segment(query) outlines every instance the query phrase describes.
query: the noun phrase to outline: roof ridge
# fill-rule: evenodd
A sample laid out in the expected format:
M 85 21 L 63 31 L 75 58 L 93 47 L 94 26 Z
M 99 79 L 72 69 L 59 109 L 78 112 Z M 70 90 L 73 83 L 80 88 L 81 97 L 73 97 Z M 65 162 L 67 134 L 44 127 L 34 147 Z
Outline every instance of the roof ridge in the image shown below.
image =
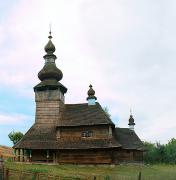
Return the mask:
M 75 103 L 77 104 L 72 103 L 70 104 L 63 104 L 66 105 L 85 105 L 89 103 Z
M 74 103 L 76 104 L 72 103 L 70 104 L 63 104 L 66 105 L 88 105 L 88 103 Z M 101 106 L 99 102 L 96 102 L 96 106 L 97 105 Z

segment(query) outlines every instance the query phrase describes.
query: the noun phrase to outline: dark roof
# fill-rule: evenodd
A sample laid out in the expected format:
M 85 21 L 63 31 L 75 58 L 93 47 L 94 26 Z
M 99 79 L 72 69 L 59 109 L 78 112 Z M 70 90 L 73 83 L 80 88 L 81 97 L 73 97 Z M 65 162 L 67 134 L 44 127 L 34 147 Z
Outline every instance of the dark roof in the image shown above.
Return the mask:
M 45 148 L 47 149 L 50 144 L 55 143 L 56 139 L 56 127 L 54 126 L 49 126 L 38 124 L 34 124 L 27 132 L 21 140 L 15 145 L 14 144 L 14 148 L 29 148 L 33 146 L 38 147 L 38 149 L 45 149 Z M 42 148 L 41 146 L 42 144 Z
M 93 139 L 81 138 L 76 140 L 74 139 L 71 140 L 71 139 L 64 141 L 66 140 L 60 141 L 58 141 L 59 146 L 63 148 L 60 149 L 89 149 L 106 148 L 114 148 L 121 147 L 121 146 L 114 138 L 110 139 Z
M 128 128 L 115 128 L 115 135 L 116 139 L 118 142 L 119 143 L 122 145 L 122 149 L 131 149 L 142 150 L 144 149 L 142 141 L 141 141 L 135 132 L 136 131 L 131 130 Z
M 72 140 L 68 139 L 67 141 L 66 139 L 64 140 L 47 141 L 41 140 L 43 141 L 36 140 L 20 141 L 22 142 L 17 145 L 13 147 L 16 148 L 33 149 L 61 149 L 59 150 L 66 149 L 97 149 L 104 148 L 102 149 L 109 148 L 117 148 L 122 146 L 118 143 L 117 143 L 115 139 L 103 139 L 99 140 L 95 139 L 84 139 Z
M 55 63 L 53 63 L 47 62 L 42 69 L 38 74 L 39 79 L 42 81 L 46 79 L 57 79 L 55 80 L 60 81 L 62 79 L 63 75 L 61 70 L 57 68 Z
M 40 125 L 34 124 L 25 135 L 14 147 L 15 148 L 34 149 L 88 149 L 107 148 L 116 148 L 122 146 L 114 139 L 116 138 L 108 139 L 90 139 L 86 138 L 68 139 L 56 139 L 56 127 L 52 126 L 46 126 Z
M 143 150 L 143 144 L 139 138 L 134 131 L 127 128 L 115 128 L 115 132 L 114 137 L 105 139 L 82 138 L 72 139 L 56 139 L 56 132 L 57 128 L 55 125 L 50 125 L 34 124 L 28 131 L 25 135 L 14 147 L 14 148 L 37 149 L 81 149 L 114 148 L 120 147 L 123 149 L 130 149 Z M 76 127 L 77 126 L 110 125 L 114 126 L 113 122 L 110 119 L 99 104 L 88 106 L 87 102 L 86 104 L 66 104 L 64 108 L 62 113 L 60 122 L 57 127 Z
M 52 90 L 59 89 L 60 89 L 63 94 L 67 92 L 67 88 L 59 82 L 56 80 L 51 79 L 47 79 L 47 80 L 42 81 L 34 87 L 34 91 L 42 91 L 48 89 Z
M 82 104 L 65 104 L 61 117 L 61 120 L 59 121 L 58 126 L 78 126 L 97 125 L 107 125 L 107 124 L 115 126 L 114 125 L 114 124 L 102 108 L 99 103 L 96 103 L 96 105 L 89 105 L 86 103 Z

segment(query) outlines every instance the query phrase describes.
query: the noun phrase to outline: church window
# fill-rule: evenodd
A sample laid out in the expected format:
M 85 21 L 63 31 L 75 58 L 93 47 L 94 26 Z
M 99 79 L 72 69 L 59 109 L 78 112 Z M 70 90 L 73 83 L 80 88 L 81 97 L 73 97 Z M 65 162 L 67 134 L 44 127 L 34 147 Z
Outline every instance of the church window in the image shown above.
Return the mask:
M 82 137 L 86 137 L 86 131 L 85 131 L 83 132 L 82 133 Z
M 88 130 L 87 131 L 83 131 L 81 135 L 83 137 L 92 137 L 93 136 L 93 132 Z

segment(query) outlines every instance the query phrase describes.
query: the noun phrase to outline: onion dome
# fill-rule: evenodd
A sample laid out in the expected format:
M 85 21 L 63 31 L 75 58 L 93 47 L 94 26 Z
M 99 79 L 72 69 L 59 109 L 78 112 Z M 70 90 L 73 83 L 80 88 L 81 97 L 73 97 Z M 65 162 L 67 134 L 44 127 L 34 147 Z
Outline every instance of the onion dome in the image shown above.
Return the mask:
M 95 91 L 93 89 L 91 83 L 89 87 L 91 88 L 88 90 L 88 95 L 90 96 L 94 96 L 95 95 Z
M 58 69 L 55 65 L 55 64 L 50 63 L 46 63 L 43 68 L 38 74 L 38 78 L 42 81 L 46 79 L 57 79 L 55 80 L 59 81 L 61 80 L 63 76 L 62 71 Z
M 92 99 L 98 100 L 97 99 L 94 95 L 95 95 L 95 92 L 92 87 L 93 87 L 90 83 L 89 88 L 89 89 L 87 93 L 88 95 L 87 100 Z
M 128 125 L 135 125 L 133 115 L 131 114 L 130 116 Z
M 55 47 L 51 40 L 52 39 L 51 32 L 50 30 L 49 34 L 51 35 L 48 36 L 49 40 L 44 49 L 46 50 L 44 51 L 48 54 L 53 54 L 55 51 Z

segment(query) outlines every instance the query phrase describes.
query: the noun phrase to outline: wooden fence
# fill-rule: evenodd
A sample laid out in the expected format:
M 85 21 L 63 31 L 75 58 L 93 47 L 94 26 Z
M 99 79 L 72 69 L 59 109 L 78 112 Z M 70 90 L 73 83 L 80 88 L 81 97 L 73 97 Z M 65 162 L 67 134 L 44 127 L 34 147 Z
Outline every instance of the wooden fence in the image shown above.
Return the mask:
M 114 177 L 106 176 L 101 176 L 79 177 L 75 177 L 65 176 L 63 177 L 59 176 L 51 175 L 47 173 L 36 172 L 22 171 L 10 169 L 4 168 L 4 179 L 1 180 L 142 180 L 141 178 L 141 174 L 140 172 L 138 178 L 124 177 L 120 177 L 118 178 L 117 176 L 113 178 Z
M 0 159 L 0 180 L 142 180 L 141 176 L 141 172 L 139 172 L 138 178 L 134 178 L 136 179 L 129 177 L 122 177 L 122 176 L 118 178 L 116 175 L 116 177 L 104 176 L 93 176 L 87 177 L 89 176 L 83 177 L 74 177 L 64 176 L 66 177 L 57 176 L 46 173 L 39 172 L 23 171 L 6 168 L 4 168 L 4 164 L 2 159 Z
M 47 174 L 49 173 L 36 172 L 22 171 L 10 169 L 4 168 L 4 179 L 2 180 L 111 180 L 110 178 L 101 176 L 82 177 L 78 177 L 64 176 L 58 176 Z

